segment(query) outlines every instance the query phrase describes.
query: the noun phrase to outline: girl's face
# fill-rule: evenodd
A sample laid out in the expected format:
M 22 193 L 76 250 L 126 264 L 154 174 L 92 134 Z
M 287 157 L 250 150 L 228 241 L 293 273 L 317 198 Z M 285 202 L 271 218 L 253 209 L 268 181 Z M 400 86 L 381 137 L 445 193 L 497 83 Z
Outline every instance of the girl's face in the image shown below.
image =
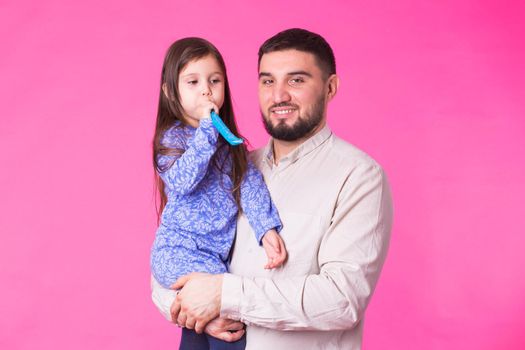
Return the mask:
M 209 101 L 213 102 L 220 110 L 224 101 L 224 75 L 218 62 L 211 54 L 202 58 L 191 61 L 183 68 L 179 75 L 178 84 L 178 88 L 180 96 L 180 103 L 184 109 L 186 122 L 194 126 L 198 126 L 198 121 L 203 117 L 202 104 L 209 105 Z

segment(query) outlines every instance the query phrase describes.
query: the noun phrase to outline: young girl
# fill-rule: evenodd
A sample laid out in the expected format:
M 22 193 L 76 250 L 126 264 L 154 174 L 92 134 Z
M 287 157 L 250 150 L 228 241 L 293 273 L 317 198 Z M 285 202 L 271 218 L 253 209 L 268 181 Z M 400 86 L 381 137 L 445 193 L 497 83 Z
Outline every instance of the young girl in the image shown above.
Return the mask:
M 166 54 L 162 70 L 161 89 L 153 147 L 153 159 L 161 201 L 160 223 L 151 252 L 151 267 L 153 276 L 164 288 L 169 288 L 179 277 L 194 272 L 204 272 L 216 274 L 227 272 L 227 262 L 234 239 L 238 212 L 242 210 L 247 217 L 255 233 L 255 239 L 263 246 L 268 257 L 266 268 L 274 268 L 282 265 L 286 257 L 286 252 L 282 239 L 277 233 L 281 228 L 281 222 L 262 177 L 253 164 L 247 161 L 247 152 L 244 145 L 230 146 L 219 136 L 210 119 L 210 111 L 215 110 L 234 134 L 238 134 L 235 122 L 225 66 L 222 56 L 212 44 L 201 38 L 184 38 L 173 43 Z M 181 348 L 202 349 L 215 348 L 244 349 L 245 337 L 235 343 L 229 343 L 183 328 Z

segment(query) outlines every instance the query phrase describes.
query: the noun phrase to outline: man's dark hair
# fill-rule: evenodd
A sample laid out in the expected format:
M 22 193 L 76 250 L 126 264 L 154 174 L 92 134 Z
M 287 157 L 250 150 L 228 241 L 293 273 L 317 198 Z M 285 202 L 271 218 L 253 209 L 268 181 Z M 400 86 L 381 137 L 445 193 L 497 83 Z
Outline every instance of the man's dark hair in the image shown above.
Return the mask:
M 319 66 L 326 78 L 336 73 L 336 65 L 333 50 L 324 38 L 318 34 L 299 28 L 292 28 L 280 32 L 264 42 L 259 49 L 258 56 L 258 68 L 260 65 L 261 59 L 264 54 L 278 51 L 289 50 L 296 50 L 312 54 L 314 55 Z

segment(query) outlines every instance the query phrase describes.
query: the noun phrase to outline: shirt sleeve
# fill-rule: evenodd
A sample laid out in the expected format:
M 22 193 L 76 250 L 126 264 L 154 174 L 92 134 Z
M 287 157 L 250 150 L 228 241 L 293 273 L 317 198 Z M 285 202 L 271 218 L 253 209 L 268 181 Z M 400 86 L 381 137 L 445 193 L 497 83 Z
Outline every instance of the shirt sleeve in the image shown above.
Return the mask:
M 281 330 L 340 330 L 352 328 L 360 322 L 375 287 L 385 259 L 389 242 L 392 219 L 392 206 L 390 193 L 385 174 L 377 165 L 358 167 L 349 175 L 340 193 L 330 226 L 323 236 L 318 255 L 319 273 L 311 275 L 276 279 L 262 277 L 248 278 L 225 273 L 223 284 L 221 308 L 221 316 L 263 327 Z
M 152 300 L 159 311 L 168 321 L 172 322 L 171 315 L 171 311 L 170 313 L 171 306 L 175 300 L 177 293 L 176 291 L 162 287 L 159 282 L 155 280 L 152 274 L 151 278 Z
M 241 207 L 254 231 L 257 240 L 260 244 L 265 233 L 271 229 L 275 229 L 279 232 L 282 228 L 282 224 L 275 206 L 272 200 L 269 192 L 262 175 L 252 162 L 249 161 L 246 173 L 241 184 Z
M 185 195 L 192 192 L 204 177 L 207 171 L 209 162 L 216 150 L 218 135 L 217 131 L 213 126 L 210 118 L 202 118 L 193 138 L 182 154 L 177 156 L 169 155 L 157 155 L 158 164 L 162 167 L 159 173 L 168 190 L 180 195 Z M 183 149 L 181 140 L 182 134 L 174 132 L 174 135 L 166 135 L 163 139 L 164 144 L 174 148 Z

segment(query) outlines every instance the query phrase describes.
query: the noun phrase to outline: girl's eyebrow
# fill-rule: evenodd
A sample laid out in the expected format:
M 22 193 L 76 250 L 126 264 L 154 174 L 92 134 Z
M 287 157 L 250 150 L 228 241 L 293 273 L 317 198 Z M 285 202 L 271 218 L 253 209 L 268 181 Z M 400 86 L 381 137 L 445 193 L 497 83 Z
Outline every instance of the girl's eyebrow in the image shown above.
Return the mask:
M 185 77 L 188 77 L 198 75 L 200 74 L 198 73 L 194 72 L 196 73 L 189 73 L 179 76 L 183 78 Z M 209 75 L 212 75 L 217 74 L 222 76 L 223 74 L 222 72 L 218 71 L 214 72 L 213 72 Z

